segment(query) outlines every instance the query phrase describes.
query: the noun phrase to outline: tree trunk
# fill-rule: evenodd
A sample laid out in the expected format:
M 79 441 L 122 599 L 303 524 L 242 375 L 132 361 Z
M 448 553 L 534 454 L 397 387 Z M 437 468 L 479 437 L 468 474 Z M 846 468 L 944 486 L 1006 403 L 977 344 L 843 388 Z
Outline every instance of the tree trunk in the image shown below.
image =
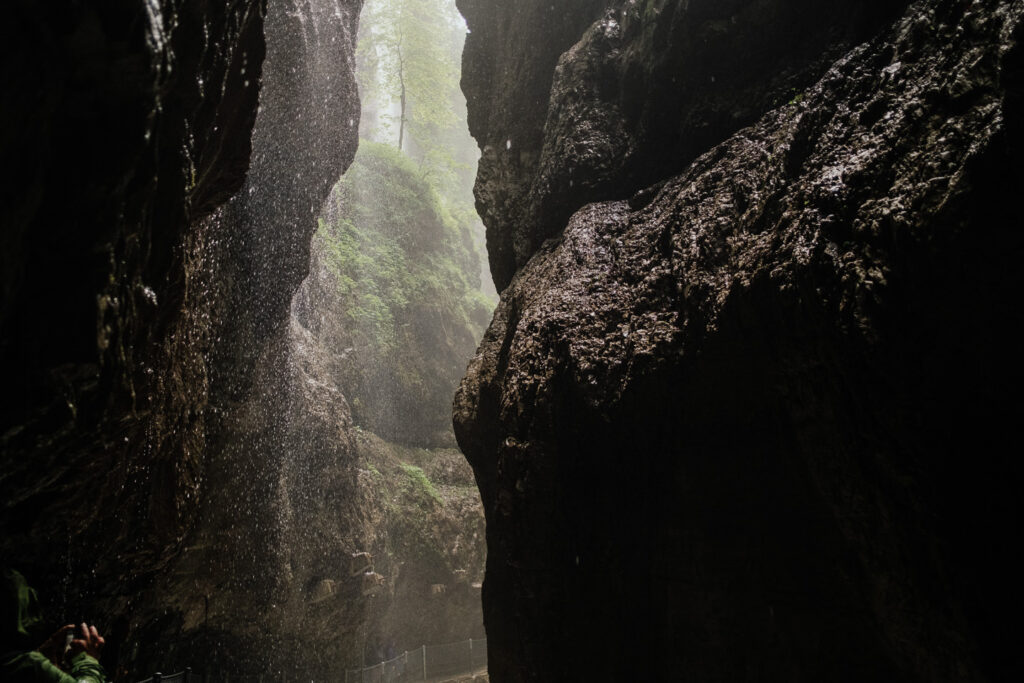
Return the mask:
M 398 72 L 400 84 L 400 124 L 398 145 L 398 149 L 401 151 L 403 147 L 404 135 L 404 128 L 406 120 L 406 88 L 404 80 L 404 61 L 401 54 L 401 47 L 400 44 L 398 48 L 399 66 Z

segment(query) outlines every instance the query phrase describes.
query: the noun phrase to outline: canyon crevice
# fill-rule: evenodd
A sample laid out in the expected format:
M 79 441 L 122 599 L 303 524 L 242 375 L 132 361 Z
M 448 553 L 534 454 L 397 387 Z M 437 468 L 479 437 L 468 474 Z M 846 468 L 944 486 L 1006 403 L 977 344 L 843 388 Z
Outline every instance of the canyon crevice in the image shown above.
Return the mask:
M 482 513 L 470 469 L 456 449 L 393 445 L 355 426 L 347 395 L 358 389 L 338 368 L 348 302 L 337 296 L 338 282 L 311 247 L 325 201 L 357 152 L 360 109 L 354 70 L 360 0 L 181 3 L 169 0 L 94 8 L 65 3 L 45 8 L 18 1 L 4 30 L 3 157 L 17 172 L 4 203 L 2 345 L 3 410 L 0 485 L 4 559 L 30 577 L 50 618 L 97 621 L 110 643 L 102 661 L 117 680 L 135 680 L 189 666 L 212 679 L 336 678 L 393 648 L 482 637 L 479 592 L 485 550 Z M 438 325 L 455 335 L 454 349 L 397 349 L 392 358 L 434 369 L 414 435 L 433 446 L 453 446 L 447 403 L 484 321 L 477 311 L 475 329 L 458 327 L 450 319 L 417 321 L 417 333 L 439 336 Z M 475 278 L 480 270 L 472 244 L 451 247 L 442 231 L 420 237 L 428 254 L 451 249 Z M 333 322 L 309 330 L 312 317 Z
M 1018 648 L 1022 564 L 1015 556 L 1024 470 L 1012 445 L 1021 417 L 1020 164 L 1024 115 L 1021 0 L 573 0 L 457 0 L 469 26 L 461 80 L 482 158 L 475 192 L 501 302 L 453 403 L 458 452 L 434 399 L 448 390 L 485 314 L 458 284 L 458 302 L 407 309 L 395 328 L 417 329 L 438 351 L 386 356 L 351 326 L 335 258 L 350 197 L 330 193 L 356 155 L 359 106 L 353 63 L 360 0 L 124 0 L 108 3 L 15 1 L 2 11 L 0 147 L 6 168 L 0 279 L 0 553 L 31 579 L 50 618 L 99 621 L 110 644 L 103 662 L 119 681 L 192 667 L 215 676 L 335 679 L 394 647 L 479 636 L 479 565 L 488 557 L 483 596 L 491 675 L 497 682 L 597 680 L 798 681 L 1018 681 L 1024 674 Z M 475 272 L 472 239 L 427 201 L 415 210 L 420 232 L 395 230 L 411 291 L 422 285 L 421 270 Z M 424 179 L 379 151 L 368 185 L 398 182 L 419 200 L 430 199 Z

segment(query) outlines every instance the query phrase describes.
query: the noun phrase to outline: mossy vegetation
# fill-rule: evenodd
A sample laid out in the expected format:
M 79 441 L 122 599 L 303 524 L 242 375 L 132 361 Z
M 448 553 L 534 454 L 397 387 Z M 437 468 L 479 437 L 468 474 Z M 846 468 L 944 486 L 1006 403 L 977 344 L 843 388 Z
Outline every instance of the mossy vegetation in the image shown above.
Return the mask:
M 354 164 L 336 188 L 322 214 L 313 247 L 320 270 L 317 286 L 324 301 L 315 306 L 321 319 L 310 313 L 303 318 L 308 327 L 329 326 L 317 331 L 334 346 L 344 387 L 357 423 L 392 440 L 435 446 L 449 430 L 451 397 L 495 304 L 480 291 L 479 260 L 470 226 L 438 193 L 411 159 L 391 146 L 363 140 Z
M 485 552 L 483 515 L 471 470 L 461 454 L 456 449 L 427 449 L 391 443 L 365 430 L 357 434 L 355 442 L 360 468 L 373 475 L 364 482 L 369 499 L 365 504 L 380 514 L 379 526 L 387 531 L 379 537 L 383 547 L 373 548 L 381 573 L 389 575 L 399 571 L 392 563 L 399 558 L 401 562 L 412 562 L 416 568 L 415 580 L 426 584 L 450 582 L 455 569 L 469 569 L 474 581 L 481 577 Z
M 423 470 L 418 466 L 408 463 L 403 462 L 399 465 L 408 477 L 407 481 L 404 483 L 403 488 L 412 493 L 415 498 L 421 498 L 426 497 L 438 503 L 441 503 L 441 497 L 434 485 L 427 477 Z
M 334 218 L 321 218 L 317 238 L 325 249 L 325 264 L 337 280 L 338 292 L 345 300 L 346 317 L 378 348 L 394 347 L 399 335 L 394 323 L 405 311 L 430 308 L 459 326 L 479 331 L 487 324 L 494 303 L 481 292 L 477 265 L 479 260 L 469 225 L 459 220 L 408 157 L 386 144 L 363 141 L 354 163 L 331 197 L 332 207 L 325 214 Z

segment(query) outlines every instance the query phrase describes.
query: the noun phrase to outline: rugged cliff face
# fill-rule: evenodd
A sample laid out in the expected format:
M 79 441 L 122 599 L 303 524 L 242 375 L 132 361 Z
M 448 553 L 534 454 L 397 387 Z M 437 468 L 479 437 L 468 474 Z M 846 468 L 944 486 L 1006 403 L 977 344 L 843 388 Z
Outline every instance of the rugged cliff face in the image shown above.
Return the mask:
M 323 533 L 335 518 L 321 514 L 316 525 L 304 524 L 326 498 L 351 485 L 354 474 L 337 472 L 339 458 L 352 453 L 345 399 L 309 382 L 290 327 L 290 298 L 305 276 L 318 207 L 355 153 L 358 106 L 352 62 L 360 1 L 272 2 L 121 4 L 100 9 L 16 3 L 5 29 L 4 159 L 19 169 L 12 201 L 4 200 L 3 421 L 3 551 L 41 590 L 52 616 L 96 619 L 109 635 L 108 666 L 124 674 L 193 664 L 207 671 L 214 663 L 237 672 L 317 668 L 303 648 L 331 642 L 319 651 L 335 671 L 343 644 L 308 612 L 310 586 L 345 549 Z
M 486 226 L 492 274 L 500 291 L 543 241 L 561 231 L 571 214 L 589 201 L 623 198 L 684 168 L 697 155 L 768 110 L 788 101 L 823 73 L 830 63 L 899 12 L 906 2 L 819 0 L 788 2 L 643 0 L 630 2 L 579 0 L 567 6 L 544 2 L 508 3 L 462 0 L 458 3 L 471 29 L 463 57 L 463 86 L 468 98 L 470 130 L 483 151 L 476 189 L 478 210 Z
M 361 0 L 273 1 L 268 4 L 265 30 L 267 50 L 261 83 L 260 106 L 252 136 L 252 161 L 243 189 L 204 226 L 216 241 L 210 251 L 217 267 L 212 287 L 215 344 L 210 347 L 211 390 L 207 447 L 209 454 L 200 518 L 181 555 L 162 578 L 159 599 L 168 601 L 161 639 L 176 646 L 163 654 L 163 668 L 188 664 L 248 675 L 283 672 L 292 675 L 336 670 L 352 643 L 341 630 L 323 626 L 331 617 L 311 603 L 311 591 L 318 582 L 347 570 L 350 549 L 337 541 L 344 533 L 342 509 L 331 509 L 327 501 L 340 499 L 353 484 L 345 460 L 351 453 L 349 409 L 343 395 L 308 372 L 317 365 L 291 326 L 291 298 L 309 271 L 310 243 L 321 204 L 355 155 L 360 104 L 354 77 L 354 49 Z
M 129 657 L 124 644 L 136 620 L 152 618 L 153 600 L 141 596 L 195 520 L 203 468 L 210 367 L 204 356 L 211 330 L 207 249 L 209 235 L 199 228 L 202 218 L 239 188 L 247 168 L 264 50 L 262 1 L 228 3 L 124 2 L 95 7 L 91 4 L 17 2 L 5 9 L 2 67 L 4 90 L 0 111 L 6 192 L 2 203 L 3 305 L 0 320 L 2 411 L 0 470 L 3 533 L 0 546 L 6 561 L 21 568 L 40 589 L 51 617 L 98 617 L 111 637 L 107 661 L 115 668 Z
M 456 434 L 477 475 L 487 514 L 488 565 L 483 598 L 493 680 L 557 680 L 1016 680 L 1022 673 L 1012 624 L 1021 610 L 1020 563 L 1000 551 L 1016 536 L 1022 468 L 1006 449 L 1022 410 L 1012 391 L 1023 375 L 1011 332 L 1021 324 L 1017 195 L 1021 185 L 1021 2 L 921 0 L 863 45 L 885 14 L 853 3 L 832 22 L 786 14 L 801 3 L 625 3 L 580 32 L 555 66 L 550 54 L 529 58 L 485 39 L 523 16 L 503 6 L 464 2 L 475 53 L 484 55 L 494 81 L 463 80 L 485 161 L 476 188 L 491 234 L 492 261 L 510 284 L 455 402 Z M 506 93 L 532 91 L 546 68 L 552 82 L 543 132 L 525 147 L 500 124 Z M 785 31 L 748 42 L 747 20 L 774 15 L 811 29 L 798 40 Z M 662 101 L 664 79 L 645 80 L 646 73 L 674 74 L 686 83 L 678 97 Z M 695 53 L 729 57 L 722 79 Z M 557 218 L 596 198 L 613 200 L 584 206 L 565 224 Z M 762 74 L 748 83 L 730 81 L 726 74 Z M 754 124 L 707 148 L 766 109 Z M 514 209 L 504 197 L 530 197 Z

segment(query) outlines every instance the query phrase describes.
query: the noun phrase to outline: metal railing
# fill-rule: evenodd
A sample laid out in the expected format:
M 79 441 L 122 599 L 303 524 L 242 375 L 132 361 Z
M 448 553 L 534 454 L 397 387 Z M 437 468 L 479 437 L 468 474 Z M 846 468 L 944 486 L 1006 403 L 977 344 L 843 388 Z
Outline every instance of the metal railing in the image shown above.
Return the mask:
M 426 645 L 375 665 L 358 669 L 349 669 L 345 671 L 344 683 L 403 683 L 409 681 L 423 681 L 441 677 L 474 672 L 487 666 L 487 640 L 483 638 L 430 646 Z
M 159 672 L 148 678 L 138 683 L 199 683 L 203 680 L 201 676 L 193 673 L 190 668 L 186 668 L 184 671 L 169 675 L 163 675 Z

